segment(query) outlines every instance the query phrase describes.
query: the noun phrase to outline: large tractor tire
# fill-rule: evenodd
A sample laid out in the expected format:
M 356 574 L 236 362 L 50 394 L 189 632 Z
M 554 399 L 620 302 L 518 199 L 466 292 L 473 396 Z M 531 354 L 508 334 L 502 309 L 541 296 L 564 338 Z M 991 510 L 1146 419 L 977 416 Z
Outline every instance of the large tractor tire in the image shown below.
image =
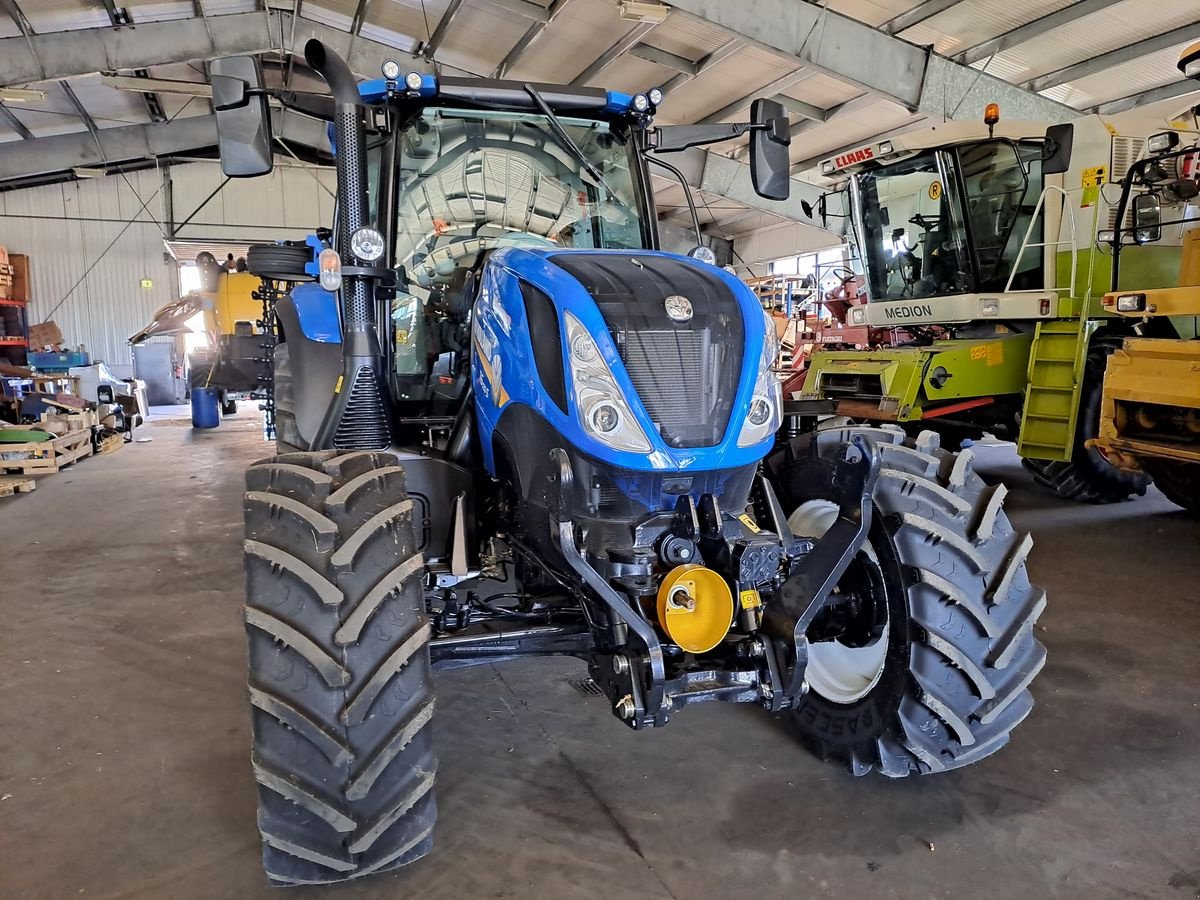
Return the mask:
M 1145 494 L 1151 479 L 1145 474 L 1121 469 L 1111 463 L 1098 448 L 1087 446 L 1087 442 L 1099 434 L 1104 375 L 1109 357 L 1121 345 L 1111 341 L 1100 341 L 1092 344 L 1088 351 L 1080 393 L 1075 440 L 1070 462 L 1047 461 L 1024 459 L 1023 464 L 1034 473 L 1035 481 L 1064 499 L 1097 504 L 1117 502 Z
M 1166 498 L 1195 517 L 1200 517 L 1200 464 L 1161 459 L 1147 460 L 1143 458 L 1142 463 L 1153 478 L 1153 483 Z
M 415 545 L 403 471 L 387 453 L 290 453 L 256 463 L 247 472 L 244 506 L 250 701 L 252 705 L 253 768 L 258 785 L 258 818 L 265 870 L 272 883 L 281 885 L 329 883 L 394 869 L 428 853 L 436 812 L 433 788 L 436 767 L 429 726 L 434 704 L 429 653 L 430 627 L 424 607 L 421 557 Z
M 880 448 L 883 466 L 873 496 L 874 514 L 868 541 L 838 584 L 832 605 L 818 616 L 809 630 L 808 692 L 789 715 L 801 740 L 822 758 L 840 761 L 859 776 L 875 770 L 892 777 L 939 772 L 978 762 L 1003 746 L 1034 704 L 1028 687 L 1045 662 L 1045 650 L 1032 631 L 1046 604 L 1044 592 L 1030 584 L 1025 567 L 1031 538 L 1014 530 L 1003 510 L 1005 486 L 988 487 L 971 468 L 972 451 L 954 454 L 941 450 L 934 432 L 909 440 L 898 430 L 853 427 L 801 437 L 776 454 L 768 466 L 796 534 L 820 538 L 838 515 L 832 500 L 832 460 L 846 454 L 852 437 L 859 434 Z
M 305 272 L 305 265 L 313 260 L 312 251 L 308 246 L 301 243 L 294 242 L 279 244 L 256 244 L 249 247 L 247 253 L 247 271 L 256 276 L 273 280 L 293 282 L 305 282 L 314 280 L 312 276 Z
M 293 381 L 290 360 L 290 348 L 285 340 L 274 346 L 273 359 L 273 378 L 272 385 L 274 393 L 276 445 L 277 452 L 282 454 L 300 451 L 304 445 L 296 423 Z

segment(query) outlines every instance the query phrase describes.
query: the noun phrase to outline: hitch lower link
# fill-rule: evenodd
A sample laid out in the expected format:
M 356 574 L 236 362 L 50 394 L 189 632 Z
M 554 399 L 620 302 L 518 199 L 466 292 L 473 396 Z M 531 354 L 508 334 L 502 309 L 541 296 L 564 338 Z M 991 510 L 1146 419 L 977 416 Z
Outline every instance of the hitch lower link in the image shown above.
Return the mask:
M 808 627 L 828 602 L 838 582 L 866 540 L 872 521 L 872 498 L 881 463 L 879 452 L 871 442 L 855 435 L 846 457 L 834 461 L 834 501 L 838 507 L 838 518 L 820 539 L 795 538 L 768 480 L 760 476 L 756 513 L 761 526 L 774 532 L 783 547 L 788 573 L 778 593 L 767 603 L 760 632 L 737 645 L 738 654 L 754 669 L 691 671 L 667 680 L 663 647 L 653 626 L 629 604 L 628 600 L 589 564 L 578 546 L 565 503 L 574 476 L 568 454 L 557 448 L 550 451 L 551 536 L 566 562 L 615 619 L 627 627 L 629 645 L 613 655 L 597 654 L 607 665 L 592 664 L 593 677 L 615 701 L 614 713 L 634 729 L 665 725 L 670 712 L 690 703 L 712 700 L 758 703 L 772 713 L 792 708 L 807 691 Z

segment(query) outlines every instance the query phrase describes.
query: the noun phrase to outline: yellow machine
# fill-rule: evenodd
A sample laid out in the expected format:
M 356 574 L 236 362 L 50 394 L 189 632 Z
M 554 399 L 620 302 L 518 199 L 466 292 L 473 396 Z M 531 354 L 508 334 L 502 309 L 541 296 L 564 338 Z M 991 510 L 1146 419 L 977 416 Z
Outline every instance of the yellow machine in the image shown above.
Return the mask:
M 163 306 L 156 311 L 150 323 L 129 339 L 130 344 L 138 344 L 151 337 L 201 332 L 207 335 L 207 345 L 187 353 L 188 382 L 190 387 L 210 387 L 218 390 L 223 413 L 236 413 L 236 400 L 230 395 L 251 393 L 262 387 L 265 332 L 259 323 L 263 317 L 263 303 L 253 296 L 262 283 L 260 278 L 245 272 L 229 272 L 221 268 L 211 254 L 203 253 L 196 259 L 201 276 L 201 289 Z
M 1122 248 L 1129 243 L 1144 244 L 1158 240 L 1164 225 L 1180 225 L 1183 229 L 1178 286 L 1158 289 L 1115 289 L 1102 298 L 1105 309 L 1117 315 L 1138 320 L 1134 332 L 1109 359 L 1104 378 L 1099 436 L 1090 443 L 1121 468 L 1149 473 L 1165 497 L 1192 513 L 1200 516 L 1200 180 L 1200 142 L 1166 134 L 1146 159 L 1134 165 L 1123 181 L 1116 229 L 1112 237 L 1114 289 L 1119 283 Z M 1178 66 L 1190 77 L 1200 79 L 1200 46 L 1199 42 L 1185 51 Z

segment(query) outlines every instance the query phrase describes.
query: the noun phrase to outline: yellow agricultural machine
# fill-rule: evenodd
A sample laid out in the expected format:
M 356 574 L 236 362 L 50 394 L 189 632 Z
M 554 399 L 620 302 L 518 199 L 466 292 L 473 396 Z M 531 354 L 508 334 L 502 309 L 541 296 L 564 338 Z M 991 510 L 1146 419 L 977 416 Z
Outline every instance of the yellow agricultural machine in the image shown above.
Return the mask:
M 201 279 L 201 288 L 159 308 L 149 324 L 128 339 L 130 344 L 139 344 L 151 337 L 200 333 L 208 337 L 203 346 L 191 348 L 187 353 L 187 379 L 190 388 L 207 387 L 217 390 L 222 412 L 227 415 L 237 412 L 237 395 L 248 395 L 265 389 L 264 375 L 269 372 L 271 334 L 263 327 L 264 305 L 257 295 L 262 285 L 261 277 L 242 271 L 228 271 L 218 265 L 212 255 L 205 252 L 196 257 Z
M 1123 470 L 1148 473 L 1165 496 L 1194 515 L 1200 515 L 1200 206 L 1196 205 L 1200 194 L 1200 142 L 1182 140 L 1177 133 L 1165 133 L 1151 149 L 1151 155 L 1133 165 L 1123 179 L 1116 226 L 1110 238 L 1112 257 L 1112 290 L 1103 297 L 1104 309 L 1132 321 L 1134 333 L 1110 356 L 1104 379 L 1099 436 L 1090 443 Z M 1183 229 L 1178 284 L 1167 288 L 1122 287 L 1122 259 L 1126 246 L 1156 243 L 1169 225 Z M 1186 51 L 1179 67 L 1192 77 L 1200 78 L 1200 42 Z

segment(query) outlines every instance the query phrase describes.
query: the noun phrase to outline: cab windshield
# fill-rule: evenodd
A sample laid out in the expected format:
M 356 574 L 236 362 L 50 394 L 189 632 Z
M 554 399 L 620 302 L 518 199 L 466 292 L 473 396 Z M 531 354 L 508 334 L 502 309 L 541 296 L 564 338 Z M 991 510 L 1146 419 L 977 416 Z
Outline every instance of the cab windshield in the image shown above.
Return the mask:
M 932 150 L 857 176 L 854 181 L 856 218 L 871 300 L 897 300 L 1005 290 L 1042 187 L 1040 171 L 1040 144 L 1029 142 L 1016 145 L 1008 141 L 988 141 L 945 150 Z M 1042 247 L 1029 246 L 1021 257 L 1010 289 L 1025 290 L 1041 286 L 1043 279 Z M 1042 241 L 1039 221 L 1030 236 L 1031 246 Z
M 429 108 L 407 126 L 400 135 L 397 156 L 396 264 L 405 266 L 419 284 L 451 277 L 454 269 L 472 267 L 482 251 L 508 246 L 598 249 L 632 249 L 646 246 L 634 179 L 632 147 L 605 122 L 559 118 L 565 130 L 603 178 L 598 182 L 573 152 L 555 135 L 544 115 Z

